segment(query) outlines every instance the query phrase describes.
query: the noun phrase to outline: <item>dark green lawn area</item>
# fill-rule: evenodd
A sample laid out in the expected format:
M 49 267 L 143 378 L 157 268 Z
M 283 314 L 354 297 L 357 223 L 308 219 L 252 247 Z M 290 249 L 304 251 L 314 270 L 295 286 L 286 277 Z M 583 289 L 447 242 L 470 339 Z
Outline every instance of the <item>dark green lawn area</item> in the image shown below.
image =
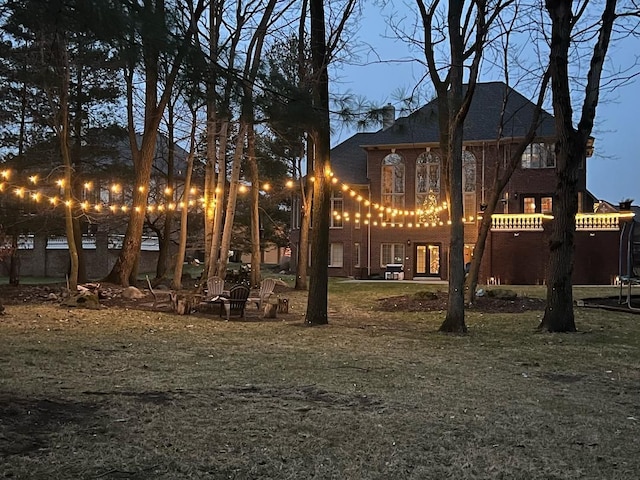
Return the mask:
M 436 333 L 444 314 L 440 311 L 381 311 L 379 299 L 445 287 L 402 283 L 345 283 L 331 282 L 329 326 L 314 328 L 303 327 L 305 294 L 289 291 L 291 311 L 272 320 L 262 320 L 253 306 L 245 320 L 221 321 L 217 315 L 196 314 L 185 316 L 128 307 L 111 307 L 96 311 L 63 308 L 55 304 L 6 304 L 6 314 L 0 318 L 0 478 L 25 479 L 609 479 L 636 479 L 640 470 L 640 315 L 576 307 L 578 334 L 549 334 L 536 332 L 542 310 L 489 313 L 478 308 L 467 312 L 468 336 L 453 336 Z M 615 293 L 615 289 L 576 289 L 576 298 Z M 543 287 L 515 289 L 522 295 L 543 297 Z

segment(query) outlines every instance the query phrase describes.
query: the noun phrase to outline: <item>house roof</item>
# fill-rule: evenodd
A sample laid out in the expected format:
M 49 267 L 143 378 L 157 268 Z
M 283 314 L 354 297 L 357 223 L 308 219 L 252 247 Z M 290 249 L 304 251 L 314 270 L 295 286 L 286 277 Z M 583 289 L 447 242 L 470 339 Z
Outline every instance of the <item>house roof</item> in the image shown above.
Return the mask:
M 433 100 L 410 115 L 396 119 L 392 126 L 373 133 L 358 133 L 331 150 L 332 169 L 342 178 L 353 183 L 361 183 L 361 177 L 366 176 L 366 149 L 378 146 L 397 146 L 435 143 L 439 142 L 438 113 L 437 100 Z M 499 138 L 520 138 L 526 135 L 534 114 L 536 105 L 517 91 L 502 82 L 477 83 L 467 117 L 464 124 L 464 142 L 485 141 L 495 141 L 498 137 L 503 104 L 505 99 L 503 127 Z M 542 137 L 554 137 L 554 120 L 552 115 L 543 110 L 540 119 L 537 136 Z
M 332 169 L 337 173 L 341 181 L 351 184 L 368 184 L 367 171 L 367 152 L 362 148 L 362 144 L 369 143 L 369 139 L 376 133 L 358 133 L 331 149 L 331 154 Z
M 82 151 L 83 173 L 90 174 L 126 175 L 133 170 L 132 154 L 127 131 L 123 128 L 113 125 L 102 128 L 91 128 L 85 134 Z M 9 159 L 5 162 L 6 166 L 26 171 L 35 171 L 50 170 L 61 165 L 60 151 L 57 137 L 52 135 L 45 140 L 28 149 L 23 156 Z M 167 160 L 169 156 L 169 141 L 166 135 L 157 134 L 152 175 L 159 173 L 165 174 L 167 170 Z M 183 176 L 186 171 L 188 152 L 176 144 L 174 150 L 174 173 L 178 176 Z M 141 134 L 136 134 L 139 145 L 142 141 Z
M 464 141 L 495 141 L 498 137 L 503 106 L 505 100 L 503 127 L 501 138 L 524 137 L 529 129 L 535 109 L 535 104 L 515 90 L 502 82 L 477 83 L 464 126 Z M 370 137 L 371 145 L 430 143 L 439 141 L 438 114 L 437 100 L 433 100 L 412 114 L 397 119 L 391 127 L 377 132 Z M 553 116 L 543 110 L 537 135 L 542 137 L 554 135 L 554 123 Z

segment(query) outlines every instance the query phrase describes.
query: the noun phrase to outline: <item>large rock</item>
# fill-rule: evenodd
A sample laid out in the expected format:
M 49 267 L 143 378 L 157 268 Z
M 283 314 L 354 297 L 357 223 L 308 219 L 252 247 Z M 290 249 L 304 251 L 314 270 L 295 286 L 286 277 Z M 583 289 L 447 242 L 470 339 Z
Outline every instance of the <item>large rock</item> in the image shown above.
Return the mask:
M 138 299 L 145 298 L 145 294 L 142 292 L 137 288 L 133 286 L 129 286 L 122 291 L 122 296 L 127 299 Z
M 86 291 L 69 297 L 64 299 L 61 303 L 62 306 L 69 307 L 74 307 L 92 309 L 99 309 L 101 308 L 97 293 L 89 292 Z

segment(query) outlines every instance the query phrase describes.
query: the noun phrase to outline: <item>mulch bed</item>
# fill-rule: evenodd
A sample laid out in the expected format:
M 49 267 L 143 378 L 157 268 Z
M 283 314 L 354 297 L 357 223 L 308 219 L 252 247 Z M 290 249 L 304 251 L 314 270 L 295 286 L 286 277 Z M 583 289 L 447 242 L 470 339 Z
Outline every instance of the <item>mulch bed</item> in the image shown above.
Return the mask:
M 427 292 L 419 292 L 415 294 L 390 297 L 378 299 L 378 308 L 383 311 L 407 311 L 411 312 L 424 311 L 445 311 L 447 307 L 447 293 L 440 291 L 435 293 Z M 545 306 L 545 300 L 543 299 L 519 296 L 511 297 L 497 297 L 485 295 L 485 296 L 477 297 L 475 303 L 469 308 L 473 310 L 489 313 L 515 313 L 534 310 L 544 310 Z

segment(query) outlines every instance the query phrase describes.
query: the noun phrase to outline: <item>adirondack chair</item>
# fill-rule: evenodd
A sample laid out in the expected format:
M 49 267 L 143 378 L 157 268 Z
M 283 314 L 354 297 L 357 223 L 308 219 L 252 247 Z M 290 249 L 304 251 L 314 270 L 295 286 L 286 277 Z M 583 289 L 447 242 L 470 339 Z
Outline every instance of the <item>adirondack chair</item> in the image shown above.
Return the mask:
M 265 278 L 261 283 L 260 289 L 257 295 L 252 297 L 247 298 L 249 303 L 255 303 L 258 309 L 262 309 L 264 301 L 265 303 L 273 292 L 276 284 L 276 280 L 272 278 Z
M 224 280 L 219 277 L 215 276 L 208 279 L 207 282 L 206 294 L 204 296 L 200 296 L 200 301 L 198 306 L 205 311 L 207 311 L 211 305 L 218 304 L 222 309 L 221 300 L 221 296 L 224 291 Z
M 210 301 L 223 294 L 224 288 L 224 280 L 219 277 L 215 276 L 207 279 L 207 293 L 204 299 L 205 302 Z
M 247 286 L 241 284 L 235 285 L 230 289 L 228 297 L 219 297 L 219 301 L 221 304 L 220 315 L 222 318 L 222 313 L 223 307 L 226 314 L 226 319 L 229 320 L 231 314 L 237 315 L 241 318 L 244 318 L 245 307 L 246 305 L 250 290 Z

